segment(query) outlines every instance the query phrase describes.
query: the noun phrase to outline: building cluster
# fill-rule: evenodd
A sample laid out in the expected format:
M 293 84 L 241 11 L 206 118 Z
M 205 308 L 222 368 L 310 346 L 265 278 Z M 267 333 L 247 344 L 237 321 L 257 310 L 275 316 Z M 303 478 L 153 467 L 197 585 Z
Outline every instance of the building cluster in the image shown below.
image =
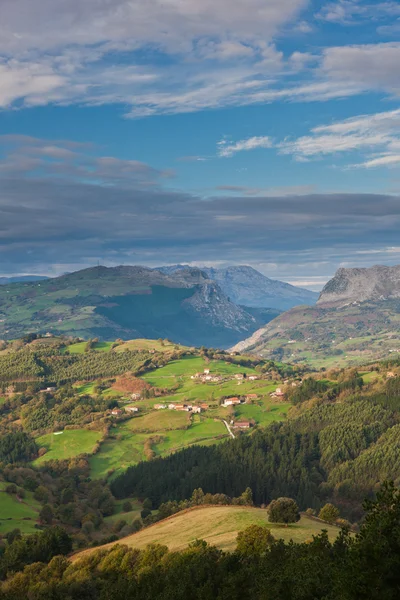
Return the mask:
M 202 403 L 199 405 L 194 405 L 183 403 L 182 404 L 178 403 L 170 403 L 168 404 L 155 404 L 154 407 L 155 410 L 166 410 L 164 409 L 179 411 L 190 412 L 193 414 L 197 414 L 202 412 L 208 409 L 208 404 Z
M 219 382 L 223 381 L 223 377 L 219 375 L 215 375 L 210 373 L 210 369 L 206 368 L 203 373 L 195 373 L 197 374 L 191 376 L 191 380 L 196 380 L 202 382 Z
M 277 387 L 274 393 L 273 391 L 270 395 L 270 397 L 275 398 L 284 399 L 285 397 L 285 395 L 283 391 L 279 386 L 278 389 Z

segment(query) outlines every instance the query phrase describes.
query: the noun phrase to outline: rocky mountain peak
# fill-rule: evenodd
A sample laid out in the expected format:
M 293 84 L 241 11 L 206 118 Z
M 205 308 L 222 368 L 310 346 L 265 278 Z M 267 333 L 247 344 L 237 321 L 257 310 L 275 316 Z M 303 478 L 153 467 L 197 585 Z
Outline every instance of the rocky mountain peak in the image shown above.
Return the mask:
M 400 298 L 400 265 L 390 267 L 377 265 L 370 268 L 340 268 L 332 279 L 326 284 L 321 293 L 317 303 L 319 305 L 329 305 L 342 306 L 353 303 L 359 303 L 367 301 L 378 301 L 396 298 Z

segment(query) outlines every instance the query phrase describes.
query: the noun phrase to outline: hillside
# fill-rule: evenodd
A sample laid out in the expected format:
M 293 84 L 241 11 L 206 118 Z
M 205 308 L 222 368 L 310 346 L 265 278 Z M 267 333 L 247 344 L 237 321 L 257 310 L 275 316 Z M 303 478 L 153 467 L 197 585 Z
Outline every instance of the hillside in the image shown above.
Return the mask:
M 281 311 L 300 305 L 314 305 L 318 298 L 318 293 L 309 290 L 293 286 L 282 281 L 270 279 L 251 267 L 243 265 L 217 269 L 217 268 L 200 267 L 202 271 L 206 274 L 208 278 L 218 283 L 222 290 L 234 303 L 248 307 L 272 308 Z M 174 265 L 160 268 L 158 269 L 167 274 L 172 274 L 186 269 L 186 265 Z
M 0 277 L 0 285 L 4 285 L 13 283 L 30 282 L 34 282 L 41 281 L 47 279 L 47 277 L 43 276 L 28 275 L 24 276 L 4 277 Z
M 183 549 L 198 538 L 226 551 L 233 551 L 236 547 L 236 540 L 238 532 L 253 524 L 260 525 L 268 525 L 274 537 L 286 541 L 303 542 L 320 533 L 322 529 L 328 530 L 329 538 L 333 541 L 339 533 L 339 528 L 308 517 L 303 515 L 300 521 L 287 527 L 281 524 L 269 523 L 266 509 L 243 506 L 200 506 L 182 512 L 167 518 L 133 535 L 121 539 L 117 542 L 132 548 L 144 549 L 148 544 L 155 543 L 165 545 L 172 551 L 178 551 Z M 72 557 L 73 561 L 82 559 L 100 548 L 95 548 L 78 553 Z M 114 546 L 115 542 L 101 547 L 101 549 L 109 549 Z
M 340 365 L 357 365 L 383 358 L 393 353 L 397 354 L 400 350 L 400 267 L 374 267 L 370 269 L 339 269 L 334 278 L 326 284 L 315 307 L 296 307 L 279 316 L 257 331 L 249 338 L 234 346 L 233 350 L 258 354 L 266 358 L 271 358 L 296 363 L 305 362 L 316 367 Z
M 230 301 L 219 286 L 198 269 L 185 268 L 171 275 L 140 267 L 97 267 L 38 282 L 18 283 L 0 286 L 0 338 L 11 339 L 33 332 L 74 335 L 90 338 L 97 337 L 101 339 L 168 338 L 183 344 L 226 347 L 238 341 L 259 327 L 265 315 L 254 315 Z

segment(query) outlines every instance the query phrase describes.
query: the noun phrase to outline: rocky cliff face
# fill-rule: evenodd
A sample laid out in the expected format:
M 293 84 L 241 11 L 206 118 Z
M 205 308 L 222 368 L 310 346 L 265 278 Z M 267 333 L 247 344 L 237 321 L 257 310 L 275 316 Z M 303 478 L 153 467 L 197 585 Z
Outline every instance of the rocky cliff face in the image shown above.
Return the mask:
M 185 309 L 201 318 L 210 326 L 226 328 L 239 333 L 253 330 L 257 327 L 257 323 L 256 319 L 242 308 L 230 301 L 222 291 L 219 285 L 214 282 L 210 281 L 198 287 L 194 295 L 183 302 Z
M 210 268 L 201 268 L 202 272 L 210 279 L 218 283 L 222 291 L 236 304 L 250 307 L 271 308 L 286 310 L 298 305 L 314 305 L 318 297 L 317 293 L 276 280 L 271 279 L 249 266 L 234 266 L 220 269 Z M 162 267 L 158 270 L 170 276 L 181 272 L 187 268 L 183 265 L 174 265 L 166 267 Z
M 353 303 L 361 303 L 367 301 L 377 301 L 400 298 L 400 265 L 392 267 L 380 266 L 374 266 L 370 268 L 339 269 L 333 278 L 326 284 L 321 293 L 317 304 L 320 306 L 343 306 Z

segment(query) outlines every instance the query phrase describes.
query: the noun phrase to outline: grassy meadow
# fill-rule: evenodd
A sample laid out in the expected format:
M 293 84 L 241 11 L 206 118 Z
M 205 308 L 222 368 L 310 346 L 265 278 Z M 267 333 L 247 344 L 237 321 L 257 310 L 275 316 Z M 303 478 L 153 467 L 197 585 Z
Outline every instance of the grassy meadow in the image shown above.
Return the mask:
M 121 539 L 117 543 L 136 548 L 142 549 L 151 543 L 157 543 L 165 545 L 172 551 L 181 550 L 196 539 L 202 539 L 223 550 L 230 551 L 235 550 L 237 533 L 253 524 L 262 525 L 267 525 L 276 539 L 282 538 L 287 541 L 303 542 L 320 533 L 322 529 L 326 529 L 331 540 L 335 539 L 339 532 L 339 528 L 322 523 L 303 515 L 298 523 L 287 526 L 269 523 L 267 513 L 265 509 L 237 506 L 210 506 L 191 509 L 172 516 L 137 533 Z M 75 560 L 96 550 L 91 548 L 74 556 Z M 111 543 L 101 548 L 111 548 L 115 543 Z
M 94 446 L 100 441 L 103 435 L 102 432 L 83 429 L 76 429 L 72 430 L 65 430 L 60 434 L 52 433 L 38 437 L 36 441 L 39 447 L 43 447 L 47 449 L 47 453 L 38 458 L 34 461 L 34 465 L 38 466 L 50 460 L 60 460 L 72 458 L 84 453 L 92 454 Z
M 227 439 L 228 435 L 224 424 L 220 421 L 205 417 L 194 416 L 190 418 L 189 414 L 184 412 L 158 411 L 117 424 L 111 429 L 110 436 L 102 443 L 98 453 L 90 457 L 91 474 L 93 478 L 107 477 L 111 470 L 115 476 L 129 466 L 147 459 L 146 447 L 150 447 L 156 456 L 163 456 L 193 444 L 214 443 Z M 143 427 L 148 428 L 143 431 Z
M 35 500 L 31 492 L 25 492 L 25 498 L 18 500 L 15 494 L 7 494 L 5 490 L 7 485 L 5 482 L 0 482 L 0 534 L 4 534 L 16 528 L 20 529 L 21 532 L 27 534 L 36 532 L 35 524 L 38 522 L 38 517 L 41 507 L 40 503 Z

